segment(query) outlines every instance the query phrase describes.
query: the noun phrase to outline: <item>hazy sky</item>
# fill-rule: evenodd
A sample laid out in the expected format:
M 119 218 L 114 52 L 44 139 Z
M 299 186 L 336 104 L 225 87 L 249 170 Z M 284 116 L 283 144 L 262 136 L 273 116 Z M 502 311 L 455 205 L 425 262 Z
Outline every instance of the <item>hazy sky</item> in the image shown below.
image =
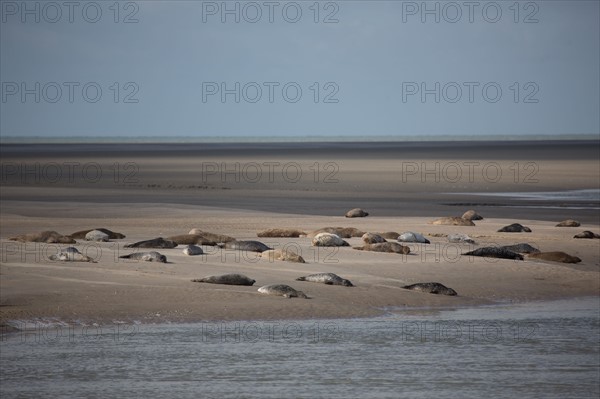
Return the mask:
M 114 1 L 1 1 L 0 68 L 2 87 L 0 126 L 2 136 L 149 136 L 352 135 L 386 135 L 587 134 L 600 132 L 600 10 L 598 1 L 415 1 L 258 1 L 254 2 L 152 1 L 120 2 L 117 8 Z

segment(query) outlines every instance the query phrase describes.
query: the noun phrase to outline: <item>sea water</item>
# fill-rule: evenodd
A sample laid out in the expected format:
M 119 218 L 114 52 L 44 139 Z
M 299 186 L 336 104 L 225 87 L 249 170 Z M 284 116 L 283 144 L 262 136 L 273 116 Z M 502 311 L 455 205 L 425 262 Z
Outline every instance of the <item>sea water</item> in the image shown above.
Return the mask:
M 20 397 L 43 398 L 147 397 L 168 398 L 400 398 L 596 398 L 600 396 L 599 298 L 589 298 L 462 309 L 387 309 L 386 315 L 377 318 L 332 320 L 212 322 L 152 325 L 119 323 L 82 327 L 63 324 L 41 325 L 31 322 L 22 324 L 23 331 L 3 335 L 0 345 L 0 397 L 4 399 Z

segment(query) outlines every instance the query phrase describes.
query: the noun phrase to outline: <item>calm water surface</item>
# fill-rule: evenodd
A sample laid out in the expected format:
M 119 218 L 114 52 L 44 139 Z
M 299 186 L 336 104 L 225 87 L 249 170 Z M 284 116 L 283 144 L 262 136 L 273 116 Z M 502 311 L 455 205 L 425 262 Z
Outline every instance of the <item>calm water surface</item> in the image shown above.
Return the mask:
M 20 323 L 26 331 L 3 336 L 0 346 L 1 395 L 3 399 L 21 397 L 43 398 L 74 397 L 245 398 L 319 398 L 432 398 L 596 398 L 600 395 L 599 298 L 582 299 L 453 310 L 420 309 L 408 311 L 391 310 L 386 316 L 368 319 L 208 323 L 147 325 L 117 324 L 84 328 L 57 324 Z

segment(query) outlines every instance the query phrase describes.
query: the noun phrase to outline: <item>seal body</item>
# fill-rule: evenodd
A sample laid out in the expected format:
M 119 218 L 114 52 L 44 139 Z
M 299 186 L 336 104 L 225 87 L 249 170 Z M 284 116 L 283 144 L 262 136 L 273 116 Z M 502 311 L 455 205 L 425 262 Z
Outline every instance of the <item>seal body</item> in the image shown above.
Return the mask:
M 462 234 L 458 233 L 456 234 L 450 234 L 447 236 L 447 240 L 452 243 L 464 243 L 475 244 L 475 242 L 472 238 L 465 234 Z
M 577 221 L 572 219 L 567 219 L 557 224 L 555 227 L 578 227 L 581 225 L 580 222 Z
M 54 255 L 49 256 L 49 259 L 55 261 L 62 261 L 66 262 L 69 261 L 74 262 L 72 261 L 87 262 L 93 262 L 93 259 L 89 257 L 82 254 L 77 248 L 73 247 L 69 247 L 64 250 Z
M 71 237 L 65 236 L 55 231 L 41 231 L 43 232 L 20 235 L 15 237 L 9 238 L 9 240 L 21 242 L 30 242 L 53 243 L 74 244 L 77 242 Z
M 188 245 L 183 251 L 184 254 L 190 256 L 201 255 L 204 253 L 201 247 L 199 247 L 195 245 Z
M 600 235 L 592 232 L 593 231 L 584 231 L 581 233 L 576 234 L 573 238 L 584 239 L 600 239 Z
M 313 237 L 311 242 L 313 246 L 330 247 L 345 246 L 349 246 L 348 242 L 347 242 L 337 235 L 329 233 L 320 233 Z
M 507 259 L 520 260 L 524 260 L 523 256 L 519 254 L 501 247 L 484 247 L 462 254 L 465 255 L 482 257 L 495 258 Z
M 478 214 L 473 210 L 467 210 L 462 216 L 463 219 L 474 221 L 472 220 L 481 220 L 484 218 Z
M 155 262 L 166 263 L 167 259 L 165 255 L 163 255 L 158 252 L 154 251 L 144 252 L 134 253 L 126 255 L 121 256 L 118 258 L 126 259 L 146 261 L 151 262 Z
M 578 257 L 569 255 L 569 254 L 559 251 L 552 252 L 541 252 L 529 254 L 528 258 L 538 259 L 548 261 L 558 262 L 565 263 L 570 263 L 572 264 L 581 262 L 581 259 Z
M 531 232 L 531 229 L 527 227 L 517 223 L 516 223 L 509 225 L 502 228 L 497 231 L 499 232 Z
M 360 208 L 356 208 L 349 210 L 345 215 L 346 218 L 365 217 L 369 215 L 369 213 Z
M 470 220 L 465 219 L 461 217 L 443 217 L 445 218 L 440 218 L 435 220 L 431 222 L 431 224 L 436 225 L 444 225 L 465 226 L 475 226 L 475 223 L 474 223 Z
M 191 282 L 199 282 L 215 284 L 233 285 L 252 286 L 255 282 L 255 280 L 241 274 L 226 274 L 222 275 L 207 276 L 200 279 L 195 279 Z
M 261 253 L 260 256 L 264 258 L 268 258 L 269 261 L 272 261 L 276 260 L 293 262 L 300 263 L 305 263 L 303 257 L 292 251 L 288 249 L 275 249 L 273 250 L 268 250 Z
M 221 247 L 225 249 L 235 250 L 239 250 L 262 253 L 263 252 L 272 249 L 260 241 L 249 240 L 247 241 L 231 241 L 224 243 Z
M 300 298 L 309 299 L 302 291 L 298 291 L 288 285 L 282 284 L 274 284 L 270 285 L 266 285 L 259 288 L 257 292 L 268 295 L 282 296 L 288 298 L 296 297 Z
M 207 232 L 201 230 L 196 228 L 195 228 L 191 230 L 190 230 L 188 234 L 196 235 L 200 235 L 211 241 L 213 241 L 217 243 L 223 243 L 231 241 L 235 241 L 236 239 L 232 237 L 226 235 Z
M 318 274 L 313 274 L 306 276 L 297 278 L 296 281 L 305 281 L 310 282 L 323 283 L 329 285 L 340 285 L 348 287 L 352 287 L 354 286 L 349 280 L 341 278 L 341 277 L 333 273 L 316 273 Z
M 429 244 L 430 242 L 429 240 L 425 238 L 422 234 L 408 231 L 410 232 L 405 232 L 398 237 L 396 241 L 403 242 L 407 242 L 422 243 Z
M 216 246 L 217 244 L 216 242 L 209 239 L 201 235 L 187 234 L 183 235 L 172 236 L 167 238 L 168 241 L 172 241 L 178 245 L 195 245 L 193 244 L 201 245 Z
M 385 238 L 378 234 L 372 233 L 365 233 L 362 237 L 361 236 L 362 240 L 365 244 L 370 244 L 387 242 Z
M 334 234 L 342 238 L 362 237 L 366 233 L 356 228 L 350 227 L 325 227 L 314 231 L 307 234 L 307 236 L 312 238 L 321 233 L 329 233 Z
M 162 236 L 154 239 L 137 242 L 132 244 L 128 244 L 123 247 L 128 248 L 159 248 L 166 249 L 175 248 L 178 244 L 172 241 L 163 239 Z
M 528 254 L 533 253 L 540 253 L 539 249 L 536 248 L 526 243 L 520 243 L 512 245 L 499 247 L 513 252 L 520 253 L 524 253 Z
M 257 237 L 278 237 L 291 238 L 295 238 L 303 236 L 306 236 L 306 232 L 296 229 L 282 229 L 274 228 L 257 233 Z
M 126 237 L 123 233 L 114 232 L 108 229 L 104 228 L 96 228 L 94 229 L 89 229 L 76 232 L 69 235 L 71 238 L 78 239 L 84 239 L 87 233 L 88 233 L 94 230 L 100 231 L 106 234 L 107 234 L 109 239 L 122 239 Z
M 397 238 L 400 234 L 396 232 L 392 231 L 388 231 L 390 232 L 386 232 L 378 233 L 378 235 L 386 239 L 391 239 L 396 240 Z
M 109 240 L 109 235 L 99 230 L 92 230 L 85 235 L 85 240 L 87 241 L 104 242 L 108 242 Z
M 400 244 L 392 242 L 386 242 L 384 243 L 369 244 L 361 247 L 353 247 L 354 249 L 366 251 L 379 252 L 389 253 L 406 254 L 410 254 L 410 249 L 408 246 L 404 246 Z
M 427 283 L 418 283 L 402 287 L 402 288 L 421 292 L 435 294 L 454 296 L 458 294 L 454 289 L 446 287 L 442 284 L 435 282 L 429 282 Z

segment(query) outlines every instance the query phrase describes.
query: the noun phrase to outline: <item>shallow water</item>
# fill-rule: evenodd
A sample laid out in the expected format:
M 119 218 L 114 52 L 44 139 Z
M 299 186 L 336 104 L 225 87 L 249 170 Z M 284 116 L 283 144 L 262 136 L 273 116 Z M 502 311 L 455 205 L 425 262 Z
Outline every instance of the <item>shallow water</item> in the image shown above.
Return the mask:
M 449 398 L 596 398 L 600 393 L 599 298 L 582 299 L 453 310 L 415 309 L 408 311 L 390 310 L 386 316 L 368 319 L 209 323 L 146 325 L 119 324 L 86 328 L 32 323 L 23 326 L 29 330 L 3 336 L 0 347 L 1 395 L 3 399 L 17 397 L 140 397 L 144 395 L 163 398 L 316 397 L 345 398 L 430 398 L 434 396 Z

